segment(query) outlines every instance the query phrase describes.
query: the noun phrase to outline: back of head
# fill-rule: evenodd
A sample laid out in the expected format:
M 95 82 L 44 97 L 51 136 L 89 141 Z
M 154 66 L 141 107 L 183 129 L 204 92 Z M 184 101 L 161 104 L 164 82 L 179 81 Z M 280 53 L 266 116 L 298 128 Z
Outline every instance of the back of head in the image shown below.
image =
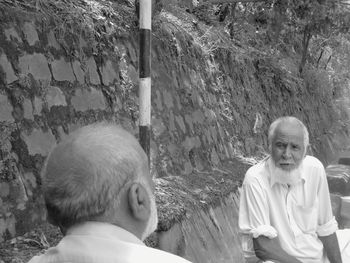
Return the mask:
M 133 136 L 121 128 L 113 124 L 103 123 L 84 126 L 71 134 L 63 141 L 55 147 L 49 155 L 42 172 L 43 182 L 43 191 L 49 219 L 53 224 L 65 228 L 80 222 L 92 220 L 102 216 L 118 202 L 118 195 L 125 184 L 131 181 L 138 179 L 148 167 L 147 157 L 137 141 Z

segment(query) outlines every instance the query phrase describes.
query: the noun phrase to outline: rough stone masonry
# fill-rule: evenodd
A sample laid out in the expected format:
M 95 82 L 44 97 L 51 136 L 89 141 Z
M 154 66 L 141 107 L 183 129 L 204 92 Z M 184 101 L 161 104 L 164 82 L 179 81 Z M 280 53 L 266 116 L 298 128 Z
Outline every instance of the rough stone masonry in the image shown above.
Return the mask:
M 40 170 L 44 160 L 51 147 L 70 132 L 85 124 L 103 120 L 114 121 L 138 137 L 138 55 L 137 24 L 134 7 L 114 1 L 56 1 L 48 5 L 48 1 L 0 1 L 0 242 L 30 230 L 46 218 L 40 191 Z M 331 118 L 323 105 L 298 82 L 293 82 L 294 77 L 285 82 L 280 72 L 263 59 L 237 55 L 244 53 L 221 48 L 211 53 L 199 36 L 210 30 L 208 26 L 193 27 L 191 14 L 179 9 L 177 14 L 164 8 L 154 19 L 152 43 L 152 101 L 151 170 L 158 184 L 157 198 L 160 209 L 161 229 L 166 230 L 184 214 L 189 218 L 193 207 L 201 208 L 235 191 L 244 173 L 233 160 L 238 156 L 252 156 L 266 146 L 266 137 L 264 133 L 272 119 L 281 114 L 293 113 L 306 122 L 315 140 L 313 144 L 315 153 L 329 153 L 327 146 L 320 147 L 320 142 L 330 140 L 323 131 L 328 129 L 327 124 Z M 29 5 L 36 2 L 40 5 Z

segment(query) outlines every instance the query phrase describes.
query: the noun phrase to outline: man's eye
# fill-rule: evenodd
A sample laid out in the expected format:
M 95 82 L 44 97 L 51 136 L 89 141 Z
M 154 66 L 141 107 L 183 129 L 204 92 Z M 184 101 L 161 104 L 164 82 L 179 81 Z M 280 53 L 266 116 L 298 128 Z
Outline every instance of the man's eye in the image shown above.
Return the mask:
M 301 148 L 297 145 L 293 145 L 292 148 L 294 150 L 299 150 Z

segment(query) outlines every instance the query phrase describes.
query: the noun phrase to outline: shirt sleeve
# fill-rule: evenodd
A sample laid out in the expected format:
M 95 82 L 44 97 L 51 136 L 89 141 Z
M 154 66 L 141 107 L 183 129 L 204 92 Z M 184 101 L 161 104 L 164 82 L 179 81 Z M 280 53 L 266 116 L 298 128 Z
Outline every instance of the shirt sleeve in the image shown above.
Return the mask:
M 318 187 L 318 225 L 316 231 L 319 236 L 326 236 L 330 235 L 334 233 L 338 230 L 338 224 L 333 215 L 328 184 L 324 167 L 321 165 L 319 173 L 321 174 L 320 181 Z
M 256 177 L 252 177 L 248 172 L 243 184 L 240 198 L 239 221 L 239 227 L 242 234 L 248 235 L 256 237 L 263 235 L 272 238 L 277 236 L 277 232 L 270 224 L 269 211 L 269 207 L 266 194 L 263 188 L 261 183 Z

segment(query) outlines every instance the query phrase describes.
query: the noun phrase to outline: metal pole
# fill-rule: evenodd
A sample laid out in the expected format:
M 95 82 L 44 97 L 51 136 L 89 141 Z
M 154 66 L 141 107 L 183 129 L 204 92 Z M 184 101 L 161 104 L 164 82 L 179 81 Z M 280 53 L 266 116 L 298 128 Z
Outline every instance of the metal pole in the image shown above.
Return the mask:
M 151 119 L 151 30 L 152 8 L 152 0 L 140 0 L 140 16 L 140 23 L 139 48 L 140 53 L 139 58 L 139 103 L 140 107 L 139 130 L 139 140 L 142 147 L 146 153 L 148 157 L 148 161 L 150 161 L 150 141 Z

